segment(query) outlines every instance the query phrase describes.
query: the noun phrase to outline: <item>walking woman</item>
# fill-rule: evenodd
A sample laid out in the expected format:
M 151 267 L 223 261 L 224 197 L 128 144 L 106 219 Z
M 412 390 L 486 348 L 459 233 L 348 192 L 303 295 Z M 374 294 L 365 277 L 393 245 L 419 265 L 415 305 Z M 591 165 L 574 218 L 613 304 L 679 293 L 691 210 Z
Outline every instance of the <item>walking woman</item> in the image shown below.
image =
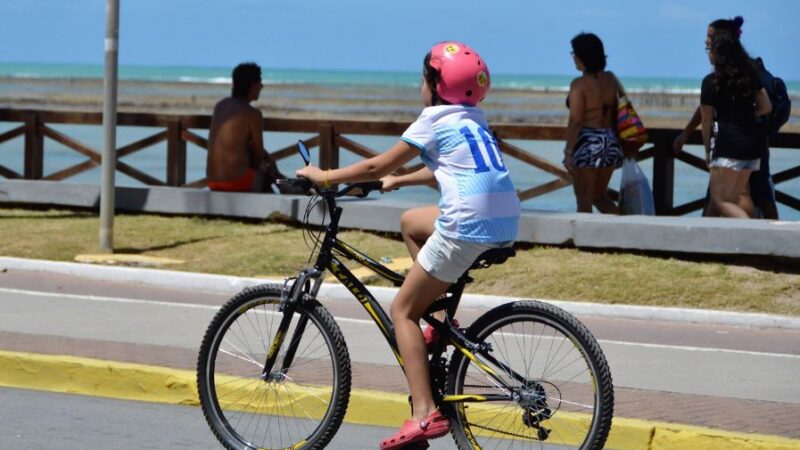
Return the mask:
M 717 29 L 713 34 L 707 52 L 714 71 L 703 79 L 701 90 L 701 120 L 703 140 L 710 172 L 710 192 L 712 205 L 723 217 L 748 218 L 747 214 L 738 204 L 739 196 L 745 191 L 751 172 L 759 169 L 761 159 L 767 153 L 767 130 L 763 123 L 756 118 L 771 112 L 772 107 L 766 92 L 759 82 L 756 66 L 743 47 L 737 36 L 727 30 Z
M 619 213 L 617 205 L 607 196 L 606 191 L 614 169 L 622 165 L 623 152 L 616 135 L 615 126 L 618 102 L 618 80 L 611 71 L 605 71 L 606 57 L 602 41 L 593 33 L 581 33 L 573 38 L 571 42 L 573 57 L 576 69 L 582 72 L 582 76 L 572 81 L 567 102 L 569 117 L 564 162 L 565 167 L 573 177 L 573 185 L 577 202 L 577 212 L 592 212 L 593 203 L 602 213 Z

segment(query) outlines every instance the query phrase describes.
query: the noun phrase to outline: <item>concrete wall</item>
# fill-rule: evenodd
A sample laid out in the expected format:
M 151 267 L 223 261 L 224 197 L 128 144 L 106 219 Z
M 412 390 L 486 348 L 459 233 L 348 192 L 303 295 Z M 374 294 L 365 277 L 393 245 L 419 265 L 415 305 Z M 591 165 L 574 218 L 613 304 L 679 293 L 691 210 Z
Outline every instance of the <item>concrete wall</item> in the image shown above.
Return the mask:
M 610 248 L 709 254 L 743 254 L 800 258 L 800 222 L 680 217 L 622 216 L 537 211 L 524 213 L 520 225 L 519 241 L 533 243 L 569 245 L 585 248 Z M 140 212 L 189 215 L 224 216 L 246 218 L 266 218 L 276 214 L 298 221 L 303 220 L 309 197 L 242 193 L 223 193 L 200 189 L 161 187 L 135 188 L 117 187 L 117 210 Z M 0 182 L 0 203 L 48 205 L 99 209 L 99 186 L 45 181 L 9 180 Z M 381 198 L 356 199 L 347 197 L 338 203 L 346 210 L 340 225 L 347 227 L 399 233 L 399 219 L 404 210 L 420 205 L 415 203 Z M 320 223 L 323 211 L 317 207 L 310 216 L 312 223 Z

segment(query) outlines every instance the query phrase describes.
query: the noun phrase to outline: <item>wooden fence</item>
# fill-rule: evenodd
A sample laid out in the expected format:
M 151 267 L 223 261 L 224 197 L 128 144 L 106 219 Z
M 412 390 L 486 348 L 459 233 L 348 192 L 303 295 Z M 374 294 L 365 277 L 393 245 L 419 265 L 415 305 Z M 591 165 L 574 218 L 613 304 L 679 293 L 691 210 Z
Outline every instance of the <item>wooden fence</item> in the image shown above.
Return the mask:
M 101 164 L 101 151 L 52 128 L 51 124 L 102 125 L 101 113 L 0 109 L 0 122 L 20 123 L 0 135 L 0 143 L 18 138 L 24 139 L 24 168 L 21 174 L 5 166 L 0 154 L 0 176 L 10 179 L 21 178 L 35 180 L 64 180 Z M 119 113 L 118 126 L 153 127 L 158 132 L 117 149 L 117 170 L 147 185 L 185 187 L 204 187 L 205 179 L 186 181 L 187 143 L 207 149 L 207 140 L 190 130 L 209 129 L 210 115 L 165 115 L 141 113 Z M 305 141 L 308 147 L 319 147 L 319 165 L 324 168 L 338 167 L 341 151 L 346 150 L 365 158 L 377 155 L 376 151 L 351 139 L 345 135 L 369 135 L 400 136 L 407 127 L 408 123 L 335 120 L 327 121 L 267 118 L 264 122 L 265 131 L 309 133 L 314 135 Z M 704 200 L 702 192 L 698 199 L 674 206 L 675 160 L 679 160 L 699 170 L 708 171 L 703 159 L 686 152 L 673 155 L 672 142 L 678 131 L 670 129 L 649 129 L 650 142 L 640 151 L 639 160 L 653 159 L 653 171 L 651 178 L 657 215 L 681 215 L 702 209 Z M 492 127 L 503 153 L 548 173 L 552 179 L 520 192 L 520 198 L 524 201 L 571 185 L 571 178 L 560 163 L 551 161 L 512 144 L 509 140 L 566 140 L 565 127 L 497 124 Z M 166 177 L 162 180 L 121 161 L 124 157 L 166 140 Z M 53 173 L 44 174 L 45 139 L 56 141 L 86 157 L 85 161 Z M 783 133 L 771 140 L 770 145 L 774 148 L 800 149 L 800 133 Z M 772 175 L 776 185 L 800 177 L 800 156 L 797 165 Z M 777 201 L 800 211 L 800 199 L 776 189 Z M 294 155 L 296 151 L 294 146 L 271 151 L 277 160 Z M 687 143 L 701 144 L 700 132 L 695 132 Z M 421 165 L 400 168 L 401 173 L 417 170 Z M 610 190 L 612 197 L 618 194 Z

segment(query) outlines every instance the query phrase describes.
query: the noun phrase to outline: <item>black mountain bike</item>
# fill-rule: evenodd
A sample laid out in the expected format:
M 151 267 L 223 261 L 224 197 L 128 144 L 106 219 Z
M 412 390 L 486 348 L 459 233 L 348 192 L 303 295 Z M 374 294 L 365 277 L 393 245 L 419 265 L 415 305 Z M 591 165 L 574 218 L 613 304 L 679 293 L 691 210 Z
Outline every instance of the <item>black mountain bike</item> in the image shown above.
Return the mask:
M 347 346 L 335 319 L 317 299 L 325 270 L 330 271 L 359 301 L 384 336 L 401 367 L 403 363 L 396 345 L 391 320 L 371 293 L 341 261 L 345 258 L 368 268 L 399 287 L 405 278 L 337 238 L 342 211 L 335 199 L 356 192 L 361 197 L 381 188 L 380 181 L 347 185 L 338 190 L 317 190 L 306 212 L 306 220 L 315 204 L 322 201 L 331 217 L 311 254 L 318 250 L 315 263 L 281 285 L 269 284 L 245 289 L 225 303 L 207 328 L 199 353 L 197 371 L 199 397 L 206 420 L 217 438 L 227 449 L 324 449 L 340 426 L 348 406 L 351 383 L 351 367 Z M 520 448 L 562 448 L 601 449 L 608 435 L 613 415 L 613 384 L 607 362 L 595 338 L 574 316 L 552 305 L 536 301 L 517 301 L 494 307 L 465 329 L 454 324 L 453 317 L 466 284 L 472 281 L 468 270 L 422 317 L 441 336 L 430 352 L 431 383 L 435 400 L 451 424 L 453 437 L 460 449 Z M 502 263 L 515 254 L 513 249 L 494 249 L 482 254 L 469 270 Z M 310 192 L 312 188 L 306 180 L 286 180 Z M 443 322 L 432 317 L 433 311 L 447 311 Z M 426 448 L 424 441 L 407 448 Z

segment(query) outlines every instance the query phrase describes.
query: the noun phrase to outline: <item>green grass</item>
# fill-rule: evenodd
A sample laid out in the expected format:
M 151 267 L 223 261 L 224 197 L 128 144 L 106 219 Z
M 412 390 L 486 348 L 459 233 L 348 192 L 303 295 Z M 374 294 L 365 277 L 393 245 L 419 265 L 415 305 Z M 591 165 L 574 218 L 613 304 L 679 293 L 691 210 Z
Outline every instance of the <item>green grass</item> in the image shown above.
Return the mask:
M 669 306 L 800 315 L 800 275 L 711 262 L 700 262 L 626 253 L 591 252 L 553 247 L 537 247 L 518 251 L 518 256 L 505 264 L 474 272 L 475 282 L 468 287 L 468 292 L 508 296 L 587 301 L 603 303 Z M 175 270 L 245 276 L 263 276 L 282 277 L 296 272 L 307 264 L 309 253 L 301 228 L 275 221 L 247 222 L 215 219 L 155 216 L 150 215 L 117 215 L 114 228 L 115 252 L 183 259 L 185 264 L 168 267 Z M 99 220 L 94 213 L 57 210 L 39 211 L 0 208 L 0 255 L 71 262 L 77 254 L 98 253 L 98 234 Z M 354 231 L 340 233 L 343 240 L 376 258 L 406 256 L 406 250 L 398 236 Z

